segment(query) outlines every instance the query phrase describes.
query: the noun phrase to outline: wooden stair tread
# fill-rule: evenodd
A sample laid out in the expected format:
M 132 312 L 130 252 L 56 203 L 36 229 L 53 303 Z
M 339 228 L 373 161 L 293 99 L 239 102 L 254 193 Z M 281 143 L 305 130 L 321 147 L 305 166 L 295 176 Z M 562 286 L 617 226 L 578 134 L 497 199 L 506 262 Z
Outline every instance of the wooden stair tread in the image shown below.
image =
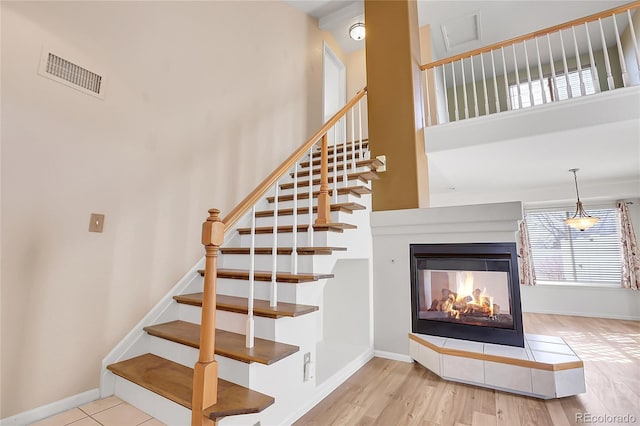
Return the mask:
M 346 251 L 346 247 L 297 247 L 297 251 L 298 255 L 329 255 L 336 251 Z M 222 254 L 241 254 L 248 255 L 250 251 L 250 247 L 227 247 L 219 249 Z M 254 251 L 256 255 L 271 255 L 273 252 L 271 247 L 255 247 Z M 291 255 L 293 251 L 293 247 L 277 247 L 277 255 Z
M 361 197 L 361 195 L 367 195 L 372 193 L 371 189 L 362 185 L 358 185 L 354 186 L 338 188 L 338 195 L 344 195 L 348 194 L 353 195 L 357 197 Z M 293 201 L 293 194 L 286 194 L 284 195 L 278 195 L 278 202 Z M 309 195 L 309 191 L 298 193 L 297 199 L 308 199 Z M 271 196 L 266 198 L 270 204 L 275 201 L 275 196 Z M 317 198 L 319 195 L 319 191 L 313 191 L 313 198 Z M 329 196 L 333 196 L 333 189 L 328 189 Z
M 363 182 L 363 183 L 367 183 L 371 180 L 379 180 L 379 175 L 374 171 L 363 171 L 359 172 L 355 172 L 347 174 L 347 180 L 359 180 Z M 303 179 L 299 179 L 297 184 L 298 188 L 303 187 L 308 187 L 310 181 Z M 294 188 L 294 182 L 289 182 L 280 185 L 280 189 L 290 189 Z M 342 174 L 338 174 L 336 181 L 341 182 L 344 180 L 344 176 Z M 329 174 L 328 179 L 328 183 L 334 183 L 334 176 Z M 320 185 L 320 178 L 318 178 L 313 180 L 313 185 Z
M 356 225 L 341 223 L 331 223 L 324 225 L 318 225 L 314 224 L 313 228 L 315 232 L 336 232 L 341 233 L 345 230 L 352 229 L 357 229 Z M 269 234 L 273 233 L 273 227 L 255 227 L 255 234 Z M 285 226 L 277 226 L 278 233 L 289 233 L 293 232 L 293 225 L 287 225 Z M 239 235 L 247 235 L 251 233 L 251 228 L 238 228 Z M 297 226 L 297 232 L 307 232 L 309 226 L 305 224 L 301 224 Z
M 286 272 L 276 272 L 276 281 L 282 283 L 301 283 L 317 281 L 321 279 L 333 278 L 334 274 L 313 274 L 303 273 L 293 274 Z M 218 268 L 217 273 L 217 278 L 240 279 L 249 280 L 249 270 L 236 269 Z M 272 274 L 271 271 L 254 271 L 254 279 L 257 281 L 265 281 L 270 282 Z M 204 275 L 204 270 L 198 270 L 199 274 Z
M 318 310 L 318 306 L 296 304 L 283 302 L 278 302 L 275 307 L 271 307 L 268 300 L 254 299 L 254 315 L 264 317 L 272 318 L 291 317 L 295 317 L 307 314 Z M 217 295 L 216 299 L 216 309 L 225 311 L 246 314 L 248 311 L 248 299 L 242 297 L 223 295 Z M 176 302 L 195 306 L 202 306 L 202 302 L 203 292 L 190 294 L 173 296 Z
M 335 212 L 351 213 L 356 210 L 362 210 L 366 209 L 366 206 L 353 202 L 348 202 L 346 203 L 342 203 L 330 204 L 330 211 Z M 273 217 L 273 210 L 265 210 L 256 212 L 256 217 Z M 293 215 L 293 208 L 286 208 L 284 209 L 278 209 L 278 216 Z M 308 206 L 301 207 L 297 209 L 297 214 L 308 214 L 309 210 Z M 315 214 L 317 211 L 317 206 L 313 206 L 312 210 Z
M 360 148 L 360 142 L 358 141 L 353 142 L 349 141 L 347 143 L 347 152 L 353 151 L 354 144 L 356 150 Z M 344 147 L 344 143 L 336 143 L 337 148 L 336 152 L 341 153 Z M 362 138 L 362 148 L 368 148 L 368 138 Z M 328 148 L 328 154 L 332 156 L 334 149 L 334 145 L 330 144 L 327 148 Z M 314 157 L 321 156 L 321 148 L 318 146 L 317 150 L 313 154 Z
M 356 162 L 356 167 L 368 167 L 373 170 L 375 170 L 383 165 L 382 161 L 376 158 L 372 159 L 360 160 Z M 298 171 L 298 176 L 309 176 L 309 170 Z M 321 168 L 313 168 L 313 175 L 319 175 L 321 172 Z M 344 163 L 339 163 L 337 167 L 339 171 L 344 169 Z M 308 167 L 309 161 L 302 163 L 301 162 L 300 167 Z M 328 168 L 329 173 L 333 171 L 334 167 L 332 164 Z M 347 169 L 352 168 L 350 163 L 348 160 Z M 290 174 L 292 178 L 295 173 L 291 172 Z M 314 166 L 316 165 L 315 162 L 320 160 L 314 161 Z
M 360 156 L 360 153 L 356 151 L 355 153 L 349 152 L 346 154 L 347 160 L 351 160 L 355 157 L 357 162 L 364 158 Z M 337 156 L 328 156 L 328 164 L 334 163 L 336 159 L 339 161 L 343 161 L 342 154 Z M 313 166 L 317 166 L 321 165 L 321 158 L 315 155 L 319 153 L 317 151 L 314 155 Z M 299 163 L 299 167 L 309 167 L 309 160 Z
M 193 369 L 152 354 L 145 354 L 107 366 L 108 370 L 119 376 L 175 402 L 191 410 L 191 404 L 193 384 Z M 260 412 L 274 403 L 275 398 L 218 378 L 218 390 L 217 403 L 205 409 L 205 415 L 212 419 L 217 419 L 225 416 L 247 414 Z
M 269 365 L 299 351 L 299 347 L 259 338 L 255 338 L 254 348 L 246 348 L 246 339 L 244 335 L 223 330 L 216 329 L 216 335 L 215 354 L 247 363 L 257 362 L 262 364 Z M 200 339 L 200 325 L 178 320 L 146 327 L 144 331 L 151 335 L 199 349 Z

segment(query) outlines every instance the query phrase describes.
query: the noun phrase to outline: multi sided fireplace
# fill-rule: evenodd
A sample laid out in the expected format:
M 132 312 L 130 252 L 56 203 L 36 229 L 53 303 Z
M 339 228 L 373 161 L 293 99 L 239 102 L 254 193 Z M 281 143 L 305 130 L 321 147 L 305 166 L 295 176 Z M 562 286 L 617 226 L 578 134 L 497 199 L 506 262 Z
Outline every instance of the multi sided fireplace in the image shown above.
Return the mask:
M 491 343 L 523 347 L 524 343 L 522 323 L 516 248 L 515 243 L 468 243 L 463 244 L 410 244 L 412 315 L 412 332 Z

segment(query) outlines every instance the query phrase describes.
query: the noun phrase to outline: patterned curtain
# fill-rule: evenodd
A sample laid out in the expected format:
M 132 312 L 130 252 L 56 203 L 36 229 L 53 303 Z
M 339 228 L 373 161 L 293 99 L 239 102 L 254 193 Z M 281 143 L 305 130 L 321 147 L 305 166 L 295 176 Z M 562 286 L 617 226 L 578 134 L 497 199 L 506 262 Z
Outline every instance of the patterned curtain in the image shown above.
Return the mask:
M 525 220 L 523 219 L 519 224 L 519 249 L 518 256 L 520 260 L 519 264 L 520 284 L 532 286 L 536 285 L 536 278 L 531 253 L 531 249 L 528 232 Z
M 640 253 L 633 227 L 630 218 L 626 202 L 617 202 L 616 206 L 620 217 L 621 227 L 621 236 L 623 260 L 622 263 L 622 287 L 638 290 L 640 286 Z

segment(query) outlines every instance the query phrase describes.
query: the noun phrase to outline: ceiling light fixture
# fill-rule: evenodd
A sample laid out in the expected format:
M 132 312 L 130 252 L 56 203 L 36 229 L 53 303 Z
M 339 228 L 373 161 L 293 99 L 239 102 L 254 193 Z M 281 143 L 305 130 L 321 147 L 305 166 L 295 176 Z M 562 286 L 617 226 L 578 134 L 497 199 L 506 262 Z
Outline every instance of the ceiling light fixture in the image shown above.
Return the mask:
M 577 230 L 583 231 L 592 227 L 599 221 L 599 217 L 593 217 L 586 213 L 580 200 L 578 190 L 577 177 L 576 173 L 579 169 L 574 169 L 568 170 L 574 174 L 574 178 L 577 198 L 576 211 L 573 217 L 565 219 L 565 223 L 569 226 Z
M 349 36 L 354 40 L 359 41 L 364 39 L 365 37 L 365 27 L 364 23 L 360 22 L 358 22 L 354 24 L 349 28 Z

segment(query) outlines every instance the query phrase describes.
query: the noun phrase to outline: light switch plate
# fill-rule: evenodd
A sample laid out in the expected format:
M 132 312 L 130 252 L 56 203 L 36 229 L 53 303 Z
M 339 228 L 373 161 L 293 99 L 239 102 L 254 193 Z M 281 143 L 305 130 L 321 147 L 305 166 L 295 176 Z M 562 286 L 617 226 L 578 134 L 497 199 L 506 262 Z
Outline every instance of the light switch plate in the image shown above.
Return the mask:
M 90 217 L 89 232 L 93 232 L 102 233 L 103 231 L 104 220 L 104 216 L 105 215 L 101 214 L 92 213 Z

